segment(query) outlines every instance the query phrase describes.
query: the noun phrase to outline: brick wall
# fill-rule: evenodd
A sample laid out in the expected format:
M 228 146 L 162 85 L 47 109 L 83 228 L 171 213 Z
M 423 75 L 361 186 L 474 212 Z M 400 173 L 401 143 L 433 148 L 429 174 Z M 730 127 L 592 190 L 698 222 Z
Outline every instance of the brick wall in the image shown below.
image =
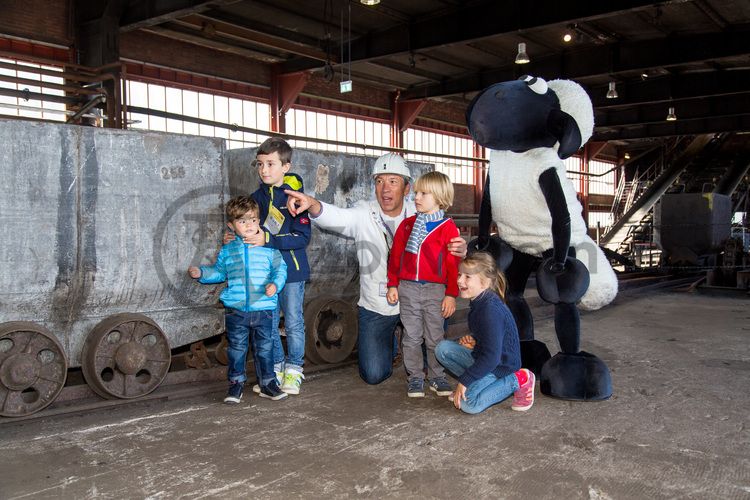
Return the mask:
M 130 32 L 121 34 L 120 41 L 120 48 L 121 58 L 161 66 L 222 78 L 268 87 L 270 86 L 270 68 L 266 65 L 231 54 L 214 50 L 152 34 L 141 32 Z
M 448 215 L 455 214 L 474 214 L 474 186 L 463 184 L 454 184 L 454 204 L 448 211 Z M 473 233 L 471 227 L 459 227 L 462 236 L 469 239 Z
M 73 44 L 73 34 L 69 31 L 72 25 L 70 21 L 71 13 L 70 0 L 0 0 L 0 34 L 68 47 Z

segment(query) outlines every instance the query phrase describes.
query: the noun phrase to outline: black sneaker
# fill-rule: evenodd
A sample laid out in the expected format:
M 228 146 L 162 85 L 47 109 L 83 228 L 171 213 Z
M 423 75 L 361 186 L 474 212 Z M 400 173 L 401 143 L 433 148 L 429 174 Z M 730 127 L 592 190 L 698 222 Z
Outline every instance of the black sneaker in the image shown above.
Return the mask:
M 420 398 L 425 396 L 424 389 L 424 380 L 419 378 L 414 377 L 409 379 L 407 393 L 408 397 L 413 398 L 420 397 Z
M 281 391 L 276 380 L 272 380 L 267 386 L 261 387 L 260 391 L 259 396 L 264 398 L 268 398 L 275 401 L 288 397 L 287 393 Z
M 429 384 L 430 390 L 434 391 L 439 396 L 448 396 L 452 393 L 452 389 L 447 380 L 443 377 L 437 377 L 430 380 Z
M 236 404 L 240 403 L 243 393 L 243 383 L 238 382 L 236 383 L 231 383 L 227 392 L 227 394 L 223 401 L 224 403 L 231 404 Z

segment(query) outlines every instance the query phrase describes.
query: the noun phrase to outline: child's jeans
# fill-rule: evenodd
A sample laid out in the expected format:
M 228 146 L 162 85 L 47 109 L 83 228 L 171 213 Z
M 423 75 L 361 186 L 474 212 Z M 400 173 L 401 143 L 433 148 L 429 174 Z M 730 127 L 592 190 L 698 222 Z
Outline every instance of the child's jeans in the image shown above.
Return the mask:
M 305 286 L 304 280 L 298 282 L 287 282 L 279 295 L 278 308 L 274 311 L 273 326 L 273 359 L 274 369 L 281 371 L 286 368 L 292 368 L 303 373 L 303 363 L 305 343 L 305 330 L 303 309 Z M 279 308 L 283 311 L 286 336 L 287 354 L 285 359 L 278 327 L 280 317 Z
M 398 290 L 400 309 L 400 318 L 404 328 L 402 347 L 404 363 L 407 373 L 410 378 L 424 379 L 424 358 L 422 348 L 423 341 L 426 348 L 426 356 L 428 368 L 428 375 L 430 379 L 445 377 L 444 369 L 435 357 L 435 346 L 444 339 L 444 319 L 441 312 L 442 302 L 445 295 L 445 285 L 437 283 L 409 281 L 404 280 L 399 283 Z
M 519 389 L 518 378 L 512 373 L 501 378 L 490 373 L 468 385 L 465 395 L 467 400 L 461 402 L 461 410 L 467 413 L 473 414 L 482 412 L 487 408 L 506 399 Z M 437 360 L 450 372 L 457 377 L 461 376 L 467 368 L 475 362 L 470 350 L 454 341 L 444 340 L 437 345 L 436 352 Z
M 254 364 L 258 383 L 262 386 L 266 386 L 274 377 L 272 351 L 273 344 L 272 337 L 272 323 L 274 310 L 243 312 L 235 309 L 227 308 L 225 318 L 228 347 L 227 351 L 228 363 L 227 373 L 229 381 L 243 383 L 247 380 L 245 366 L 250 342 L 252 343 Z

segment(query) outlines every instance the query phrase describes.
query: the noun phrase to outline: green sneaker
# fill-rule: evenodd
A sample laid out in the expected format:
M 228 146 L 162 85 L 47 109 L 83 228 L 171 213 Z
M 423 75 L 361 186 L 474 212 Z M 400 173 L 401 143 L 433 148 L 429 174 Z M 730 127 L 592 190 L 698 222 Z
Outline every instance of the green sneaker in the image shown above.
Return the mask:
M 295 395 L 299 394 L 302 381 L 304 379 L 304 375 L 300 372 L 294 369 L 287 369 L 284 374 L 283 382 L 281 386 L 281 390 L 286 393 Z
M 275 371 L 276 379 L 278 384 L 281 385 L 284 377 L 284 372 L 281 372 L 277 371 L 276 373 Z M 252 391 L 257 394 L 260 394 L 261 390 L 259 384 L 256 384 L 252 386 Z

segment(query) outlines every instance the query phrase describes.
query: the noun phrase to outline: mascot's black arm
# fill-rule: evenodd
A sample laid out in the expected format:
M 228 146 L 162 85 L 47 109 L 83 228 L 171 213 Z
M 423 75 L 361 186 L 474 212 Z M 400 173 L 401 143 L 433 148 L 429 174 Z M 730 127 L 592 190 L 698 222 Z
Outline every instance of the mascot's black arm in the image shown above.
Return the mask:
M 556 272 L 563 271 L 570 244 L 570 232 L 571 222 L 566 200 L 556 169 L 552 167 L 542 173 L 538 180 L 550 212 L 552 221 L 553 255 L 553 262 L 551 271 Z

